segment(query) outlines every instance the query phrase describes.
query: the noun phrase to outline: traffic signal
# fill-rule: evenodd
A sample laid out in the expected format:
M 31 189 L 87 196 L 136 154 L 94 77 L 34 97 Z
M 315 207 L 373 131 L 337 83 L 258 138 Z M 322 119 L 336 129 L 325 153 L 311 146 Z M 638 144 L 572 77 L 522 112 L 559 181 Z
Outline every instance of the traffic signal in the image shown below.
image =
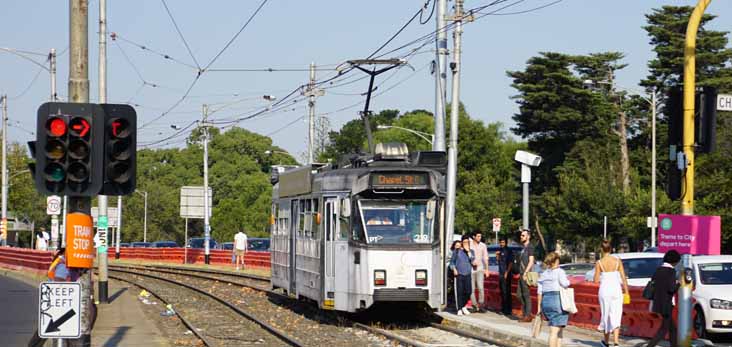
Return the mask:
M 716 117 L 717 89 L 712 87 L 703 87 L 702 92 L 698 96 L 698 106 L 695 118 L 695 131 L 696 153 L 709 153 L 714 151 L 716 146 Z
M 94 117 L 98 114 L 99 109 L 95 104 L 77 103 L 59 103 L 51 102 L 42 104 L 38 109 L 35 151 L 35 165 L 34 172 L 36 188 L 41 193 L 47 195 L 90 196 L 97 195 L 102 185 L 101 169 L 103 150 L 99 128 L 95 129 Z
M 100 195 L 125 195 L 133 193 L 136 187 L 136 132 L 137 126 L 135 110 L 131 106 L 124 104 L 100 104 L 104 114 L 104 141 L 105 151 L 103 163 L 104 171 L 104 182 Z

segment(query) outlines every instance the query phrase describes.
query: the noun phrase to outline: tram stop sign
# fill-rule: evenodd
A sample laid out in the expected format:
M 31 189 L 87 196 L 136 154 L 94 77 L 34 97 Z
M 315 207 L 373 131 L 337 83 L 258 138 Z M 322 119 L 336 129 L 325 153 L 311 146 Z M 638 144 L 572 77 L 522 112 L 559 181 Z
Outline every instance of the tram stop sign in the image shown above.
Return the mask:
M 39 287 L 39 301 L 38 334 L 40 338 L 69 338 L 73 339 L 81 337 L 81 285 L 77 282 L 42 282 Z

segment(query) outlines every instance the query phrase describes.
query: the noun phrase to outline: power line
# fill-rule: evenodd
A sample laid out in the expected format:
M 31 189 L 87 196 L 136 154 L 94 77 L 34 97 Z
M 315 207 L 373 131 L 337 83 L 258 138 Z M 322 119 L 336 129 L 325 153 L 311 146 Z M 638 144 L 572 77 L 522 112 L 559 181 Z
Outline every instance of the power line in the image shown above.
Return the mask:
M 112 32 L 110 35 L 113 41 L 119 40 L 125 42 L 138 48 L 142 50 L 159 56 L 165 59 L 190 68 L 194 70 L 198 70 L 198 67 L 188 63 L 182 61 L 175 58 L 168 54 L 160 52 L 149 47 L 130 40 L 116 32 Z
M 27 86 L 20 94 L 16 95 L 17 96 L 10 97 L 7 99 L 15 100 L 20 98 L 26 94 L 31 88 L 35 83 L 40 75 L 44 70 L 43 68 L 39 68 L 38 70 Z
M 263 0 L 259 6 L 249 18 L 242 26 L 240 29 L 214 57 L 206 66 L 203 70 L 207 70 L 228 48 L 237 38 L 250 23 L 268 1 L 269 0 Z
M 181 31 L 175 19 L 169 9 L 165 0 L 161 0 L 162 3 L 176 30 L 194 62 L 200 71 L 200 65 L 192 52 L 192 51 Z

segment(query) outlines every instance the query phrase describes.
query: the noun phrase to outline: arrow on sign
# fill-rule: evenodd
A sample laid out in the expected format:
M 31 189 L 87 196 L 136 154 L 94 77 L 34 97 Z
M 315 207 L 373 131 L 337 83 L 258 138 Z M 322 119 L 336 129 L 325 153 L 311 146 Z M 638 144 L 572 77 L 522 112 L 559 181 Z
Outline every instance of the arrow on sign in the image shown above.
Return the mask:
M 60 317 L 55 321 L 52 318 L 51 320 L 45 331 L 46 334 L 49 333 L 60 331 L 59 327 L 74 316 L 77 313 L 72 309 L 70 309 L 70 310 Z
M 81 123 L 79 124 L 74 124 L 71 128 L 78 132 L 81 137 L 84 137 L 88 131 L 89 131 L 90 127 L 87 121 L 83 119 L 81 119 Z

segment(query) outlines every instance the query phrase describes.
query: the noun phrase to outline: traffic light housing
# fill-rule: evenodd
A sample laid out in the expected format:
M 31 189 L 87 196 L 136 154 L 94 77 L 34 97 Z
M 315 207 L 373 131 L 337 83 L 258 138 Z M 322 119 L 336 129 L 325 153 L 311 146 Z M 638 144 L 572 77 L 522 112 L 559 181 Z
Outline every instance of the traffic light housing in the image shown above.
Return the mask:
M 35 184 L 38 191 L 45 195 L 90 196 L 97 195 L 102 186 L 102 166 L 103 146 L 99 121 L 95 122 L 100 110 L 97 105 L 85 103 L 63 103 L 49 102 L 41 105 L 38 110 L 35 150 Z
M 104 130 L 104 157 L 103 162 L 104 182 L 100 194 L 116 196 L 132 194 L 136 187 L 136 141 L 137 117 L 134 108 L 125 104 L 100 104 L 104 118 L 103 126 Z

